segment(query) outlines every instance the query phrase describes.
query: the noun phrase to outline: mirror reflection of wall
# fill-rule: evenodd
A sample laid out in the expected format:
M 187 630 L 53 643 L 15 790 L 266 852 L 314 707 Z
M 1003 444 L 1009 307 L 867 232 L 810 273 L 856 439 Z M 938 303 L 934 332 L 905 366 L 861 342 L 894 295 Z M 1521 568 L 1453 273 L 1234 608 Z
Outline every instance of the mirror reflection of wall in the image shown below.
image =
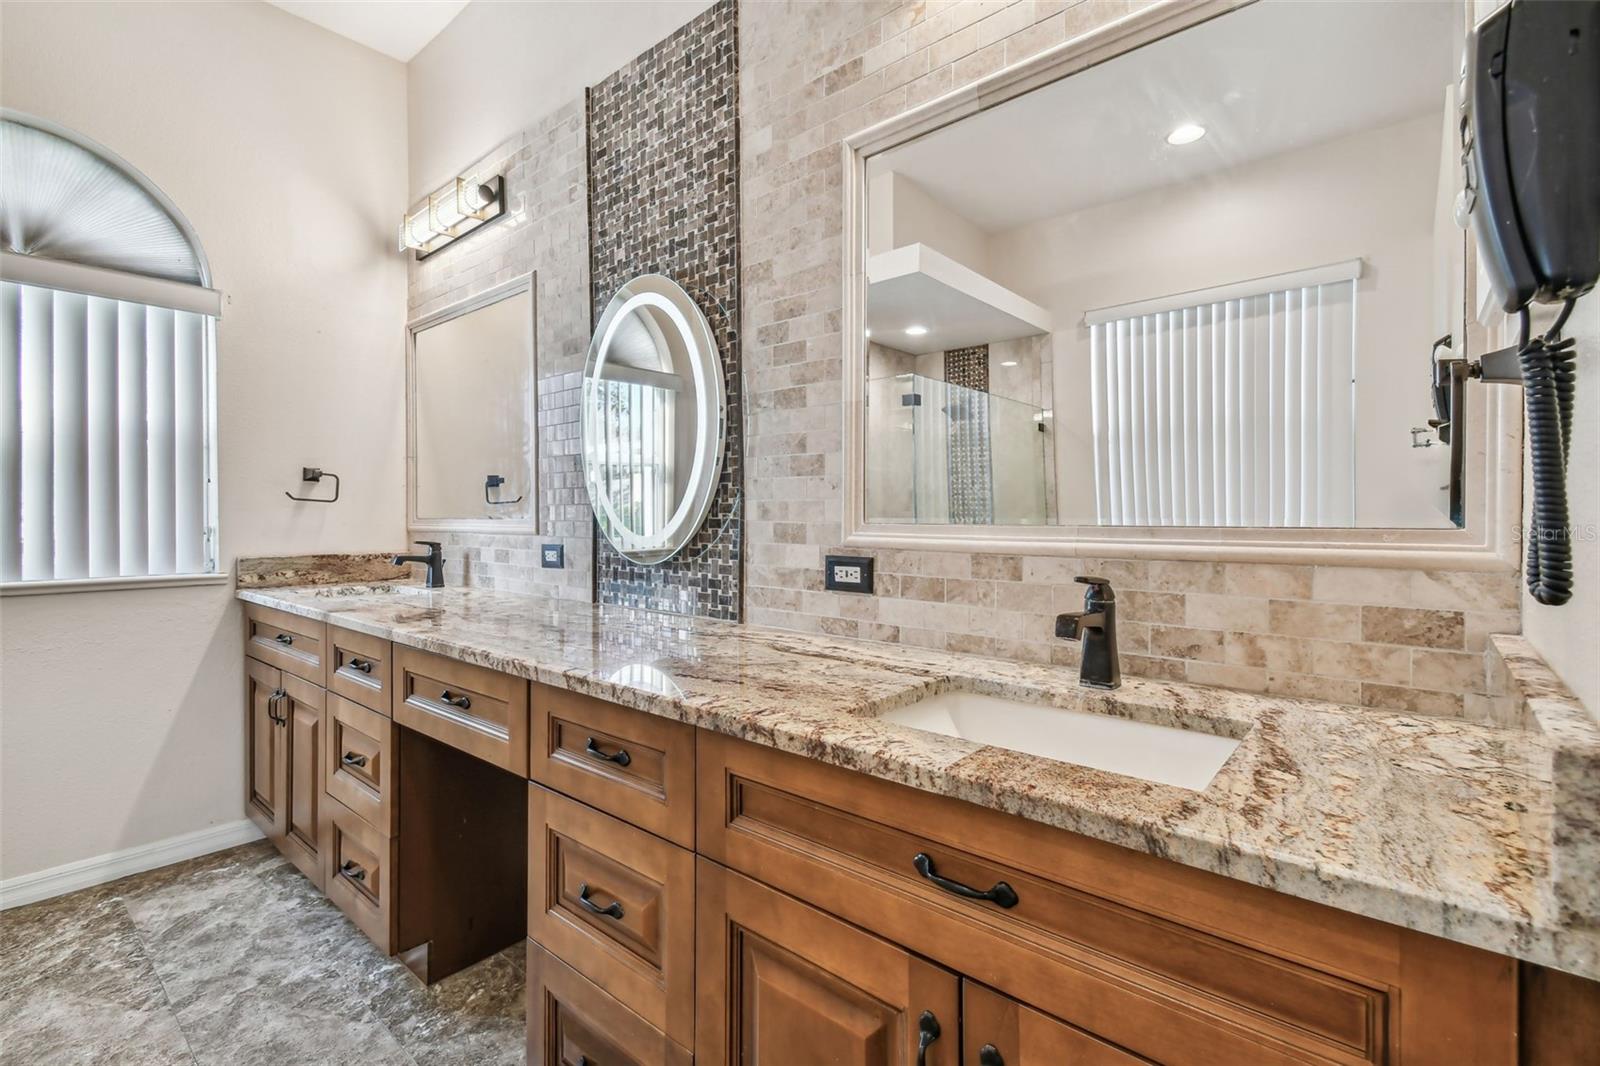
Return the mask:
M 535 392 L 532 289 L 526 284 L 517 292 L 415 331 L 413 338 L 416 519 L 423 521 L 474 519 L 527 521 L 536 514 L 533 487 L 533 399 Z
M 1303 3 L 1262 0 L 871 157 L 867 175 L 867 515 L 871 522 L 1449 528 L 1451 452 L 1427 426 L 1432 342 L 1460 329 L 1463 237 L 1451 209 L 1459 173 L 1454 92 L 1463 37 L 1456 5 Z

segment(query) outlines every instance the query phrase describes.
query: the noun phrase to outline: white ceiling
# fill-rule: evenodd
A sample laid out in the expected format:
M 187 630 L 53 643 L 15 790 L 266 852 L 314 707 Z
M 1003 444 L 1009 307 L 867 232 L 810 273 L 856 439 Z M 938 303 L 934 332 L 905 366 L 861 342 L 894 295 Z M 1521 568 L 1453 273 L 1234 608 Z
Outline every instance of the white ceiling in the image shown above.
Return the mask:
M 923 244 L 912 244 L 872 257 L 868 263 L 869 290 L 867 326 L 873 339 L 891 348 L 916 355 L 1049 333 L 1053 327 L 1051 313 Z M 914 324 L 927 331 L 917 336 L 906 335 L 905 329 Z
M 905 173 L 936 199 L 990 233 L 1158 188 L 1365 129 L 1386 125 L 1443 107 L 1445 89 L 1459 74 L 1460 6 L 1444 2 L 1353 2 L 1346 0 L 1263 0 L 976 115 L 873 159 L 871 166 Z M 1184 122 L 1196 122 L 1209 130 L 1201 141 L 1178 147 L 1165 144 L 1166 134 Z
M 467 6 L 468 0 L 267 0 L 272 4 L 292 14 L 402 62 L 408 62 Z

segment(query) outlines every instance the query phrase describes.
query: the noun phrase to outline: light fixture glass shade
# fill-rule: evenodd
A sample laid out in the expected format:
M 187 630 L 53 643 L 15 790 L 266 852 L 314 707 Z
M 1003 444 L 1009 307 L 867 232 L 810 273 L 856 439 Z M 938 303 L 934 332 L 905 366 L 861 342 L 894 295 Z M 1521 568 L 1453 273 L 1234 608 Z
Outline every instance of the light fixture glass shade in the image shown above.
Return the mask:
M 439 234 L 429 227 L 429 211 L 425 209 L 414 214 L 403 214 L 399 227 L 398 248 L 402 252 L 408 249 L 424 249 Z

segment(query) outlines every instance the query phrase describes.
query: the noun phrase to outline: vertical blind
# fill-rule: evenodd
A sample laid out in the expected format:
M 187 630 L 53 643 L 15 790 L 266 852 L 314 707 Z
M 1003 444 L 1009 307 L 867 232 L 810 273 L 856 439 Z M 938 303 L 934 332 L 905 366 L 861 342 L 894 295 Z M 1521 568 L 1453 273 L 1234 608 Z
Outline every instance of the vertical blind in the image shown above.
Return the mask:
M 1335 268 L 1336 280 L 1321 280 L 1327 269 L 1266 280 L 1305 282 L 1251 293 L 1249 284 L 1089 314 L 1096 506 L 1102 524 L 1288 527 L 1354 524 L 1354 370 L 1356 262 Z
M 205 314 L 6 281 L 0 286 L 0 582 L 41 581 L 208 573 L 215 569 L 209 454 L 213 318 Z

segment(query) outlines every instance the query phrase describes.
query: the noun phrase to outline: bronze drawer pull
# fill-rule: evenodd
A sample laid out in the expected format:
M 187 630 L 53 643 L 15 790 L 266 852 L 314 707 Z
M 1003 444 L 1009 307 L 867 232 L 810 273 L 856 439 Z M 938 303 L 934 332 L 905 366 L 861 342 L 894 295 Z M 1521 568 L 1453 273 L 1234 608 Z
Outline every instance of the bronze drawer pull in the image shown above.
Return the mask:
M 367 756 L 351 752 L 347 752 L 342 757 L 341 761 L 343 765 L 351 767 L 365 767 L 368 762 Z
M 352 860 L 347 860 L 340 865 L 340 873 L 351 880 L 360 883 L 364 883 L 367 875 L 366 871 L 357 863 Z
M 371 661 L 355 657 L 352 657 L 347 664 L 349 668 L 370 675 L 373 669 L 373 664 Z
M 919 1034 L 917 1061 L 917 1066 L 926 1066 L 928 1049 L 941 1035 L 941 1027 L 933 1011 L 925 1010 L 920 1015 L 918 1024 Z
M 614 753 L 609 754 L 600 749 L 595 738 L 591 736 L 587 740 L 586 746 L 584 750 L 586 754 L 597 759 L 614 763 L 619 766 L 625 767 L 631 764 L 631 757 L 626 749 L 620 748 Z
M 439 698 L 443 703 L 454 706 L 463 710 L 470 709 L 471 705 L 471 701 L 469 697 L 464 695 L 453 695 L 449 689 L 445 689 L 441 694 Z
M 606 907 L 601 907 L 593 902 L 589 897 L 590 887 L 585 883 L 581 883 L 579 887 L 578 902 L 590 913 L 606 916 L 615 919 L 623 918 L 624 910 L 620 902 L 615 900 Z
M 287 634 L 279 632 L 274 638 L 275 641 L 285 646 L 291 646 L 293 643 L 293 637 Z
M 961 883 L 938 876 L 935 871 L 932 859 L 925 853 L 918 853 L 913 858 L 913 865 L 922 877 L 944 890 L 960 897 L 994 903 L 1003 908 L 1015 907 L 1019 900 L 1016 892 L 1007 882 L 999 881 L 989 890 L 981 891 Z
M 993 1044 L 985 1044 L 979 1049 L 978 1066 L 1005 1066 L 1004 1060 L 998 1049 Z

